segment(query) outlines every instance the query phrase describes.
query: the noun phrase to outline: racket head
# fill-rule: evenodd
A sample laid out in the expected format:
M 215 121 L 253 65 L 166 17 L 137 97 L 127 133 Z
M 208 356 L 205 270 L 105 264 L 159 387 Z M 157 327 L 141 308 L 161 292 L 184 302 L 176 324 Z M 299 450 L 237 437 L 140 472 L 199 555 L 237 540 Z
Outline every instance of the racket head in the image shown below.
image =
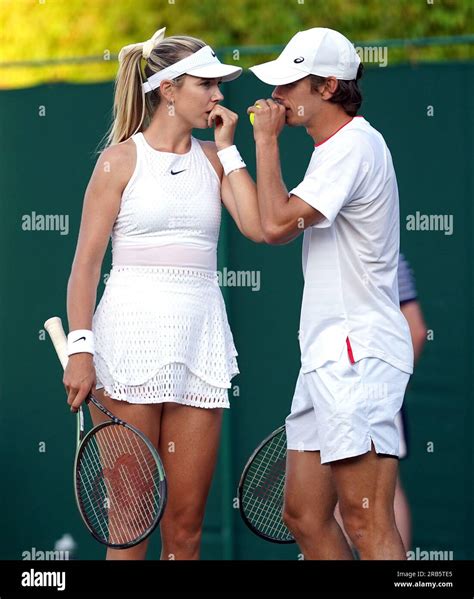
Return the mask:
M 253 452 L 243 470 L 238 488 L 239 510 L 243 520 L 251 531 L 267 541 L 283 544 L 295 543 L 295 539 L 284 523 L 282 518 L 286 465 L 287 442 L 285 424 L 271 433 Z
M 151 534 L 160 521 L 166 505 L 167 489 L 164 469 L 158 453 L 146 436 L 130 425 L 110 421 L 100 423 L 85 435 L 76 454 L 74 466 L 74 487 L 77 506 L 85 524 L 92 536 L 99 542 L 111 548 L 122 549 L 137 545 Z

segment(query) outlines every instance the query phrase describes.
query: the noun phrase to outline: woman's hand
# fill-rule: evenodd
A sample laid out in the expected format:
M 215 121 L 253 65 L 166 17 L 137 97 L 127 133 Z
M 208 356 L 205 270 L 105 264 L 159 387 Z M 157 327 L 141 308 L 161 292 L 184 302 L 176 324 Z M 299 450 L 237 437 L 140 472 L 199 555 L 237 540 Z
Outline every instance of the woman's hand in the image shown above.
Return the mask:
M 209 115 L 208 120 L 208 126 L 211 127 L 213 122 L 215 126 L 214 133 L 217 150 L 219 151 L 234 144 L 234 137 L 238 119 L 238 115 L 230 110 L 220 105 L 216 105 Z
M 96 374 L 93 362 L 93 355 L 89 353 L 77 353 L 70 356 L 64 373 L 63 380 L 68 396 L 67 402 L 71 407 L 71 412 L 77 412 L 80 406 L 90 393 L 91 389 L 95 389 L 96 379 Z

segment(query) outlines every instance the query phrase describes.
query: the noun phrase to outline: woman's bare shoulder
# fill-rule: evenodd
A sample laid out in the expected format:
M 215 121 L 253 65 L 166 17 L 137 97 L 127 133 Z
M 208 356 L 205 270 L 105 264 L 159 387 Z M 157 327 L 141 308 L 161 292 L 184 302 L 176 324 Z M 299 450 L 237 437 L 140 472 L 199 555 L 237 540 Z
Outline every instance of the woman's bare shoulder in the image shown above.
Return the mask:
M 125 163 L 129 161 L 134 161 L 136 157 L 136 146 L 134 141 L 130 138 L 126 140 L 119 143 L 114 144 L 107 147 L 100 153 L 100 158 L 104 158 L 116 162 L 120 162 Z
M 104 172 L 115 174 L 118 182 L 126 184 L 132 175 L 136 164 L 136 146 L 133 140 L 130 138 L 122 142 L 108 146 L 101 153 L 98 159 L 96 169 L 99 168 Z

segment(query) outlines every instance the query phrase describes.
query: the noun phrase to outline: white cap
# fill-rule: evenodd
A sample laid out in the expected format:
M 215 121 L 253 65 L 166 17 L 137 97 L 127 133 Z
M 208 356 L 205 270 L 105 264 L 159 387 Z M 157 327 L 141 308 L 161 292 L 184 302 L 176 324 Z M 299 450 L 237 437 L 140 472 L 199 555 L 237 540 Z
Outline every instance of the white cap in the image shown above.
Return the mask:
M 313 28 L 294 35 L 277 59 L 249 68 L 262 81 L 271 85 L 284 85 L 301 79 L 311 74 L 323 77 L 333 76 L 340 80 L 352 80 L 356 79 L 358 68 L 361 61 L 353 45 L 347 38 L 337 31 L 326 28 Z
M 171 80 L 176 78 L 181 75 L 186 74 L 202 78 L 218 78 L 224 81 L 230 81 L 238 77 L 242 73 L 242 68 L 221 63 L 210 46 L 205 46 L 196 52 L 152 75 L 143 85 L 144 92 L 146 93 L 158 87 L 163 79 Z

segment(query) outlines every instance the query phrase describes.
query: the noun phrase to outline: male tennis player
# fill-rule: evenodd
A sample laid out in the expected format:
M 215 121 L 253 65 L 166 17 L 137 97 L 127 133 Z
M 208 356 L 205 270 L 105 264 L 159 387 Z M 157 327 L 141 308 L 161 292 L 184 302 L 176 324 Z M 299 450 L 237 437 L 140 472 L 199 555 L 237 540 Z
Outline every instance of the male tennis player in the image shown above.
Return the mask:
M 399 246 L 399 210 L 397 184 L 391 156 L 383 138 L 364 118 L 356 115 L 362 100 L 357 81 L 363 68 L 351 42 L 338 32 L 322 27 L 297 33 L 276 60 L 250 68 L 259 79 L 275 87 L 271 100 L 260 99 L 247 111 L 255 113 L 254 132 L 256 146 L 258 201 L 266 242 L 279 245 L 295 239 L 304 229 L 303 252 L 304 287 L 299 334 L 302 364 L 287 424 L 288 455 L 284 518 L 307 559 L 352 559 L 352 553 L 333 514 L 338 498 L 344 526 L 362 559 L 406 559 L 404 549 L 395 523 L 393 507 L 399 452 L 399 437 L 395 422 L 413 366 L 413 352 L 408 325 L 400 310 L 397 281 Z M 288 193 L 281 177 L 278 138 L 285 124 L 305 127 L 316 146 L 303 181 Z

